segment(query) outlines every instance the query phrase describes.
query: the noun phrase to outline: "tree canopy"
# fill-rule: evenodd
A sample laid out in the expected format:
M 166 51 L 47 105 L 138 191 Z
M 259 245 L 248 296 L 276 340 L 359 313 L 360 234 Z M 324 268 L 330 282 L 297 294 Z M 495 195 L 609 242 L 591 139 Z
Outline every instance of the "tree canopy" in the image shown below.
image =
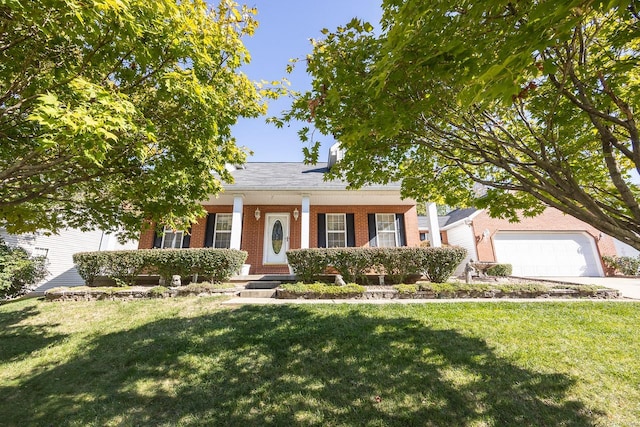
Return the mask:
M 199 201 L 219 192 L 223 182 L 231 179 L 224 164 L 245 162 L 246 152 L 237 146 L 229 130 L 239 117 L 254 117 L 265 113 L 261 92 L 238 68 L 251 59 L 241 37 L 252 34 L 256 26 L 255 11 L 228 0 L 220 0 L 211 8 L 203 0 L 141 0 L 10 0 L 0 2 L 0 225 L 15 233 L 40 229 L 54 231 L 66 226 L 112 230 L 122 227 L 131 236 L 138 235 L 142 224 L 158 222 L 182 228 L 204 213 Z
M 496 0 L 480 2 L 441 0 L 384 0 L 381 32 L 374 32 L 371 25 L 355 19 L 313 43 L 313 52 L 307 57 L 307 69 L 313 79 L 311 90 L 297 95 L 291 109 L 281 120 L 306 120 L 320 132 L 338 139 L 346 150 L 344 158 L 332 172 L 347 179 L 353 187 L 402 179 L 404 195 L 454 206 L 486 207 L 491 215 L 517 220 L 517 214 L 534 215 L 549 205 L 582 220 L 640 250 L 640 211 L 637 173 L 640 169 L 640 139 L 635 117 L 640 101 L 640 34 L 638 5 L 636 1 L 530 0 L 516 2 Z M 317 160 L 318 141 L 313 141 L 306 151 L 309 162 Z M 310 139 L 309 128 L 300 132 L 304 142 Z

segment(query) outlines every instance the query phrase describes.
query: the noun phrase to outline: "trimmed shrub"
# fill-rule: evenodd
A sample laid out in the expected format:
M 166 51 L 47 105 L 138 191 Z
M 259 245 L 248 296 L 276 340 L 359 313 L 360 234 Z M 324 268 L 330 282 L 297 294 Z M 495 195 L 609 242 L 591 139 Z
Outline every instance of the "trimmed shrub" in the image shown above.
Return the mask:
M 443 282 L 447 280 L 464 258 L 467 250 L 457 247 L 425 248 L 410 247 L 401 248 L 358 248 L 306 249 L 292 250 L 287 252 L 289 263 L 300 280 L 307 283 L 318 280 L 328 267 L 334 267 L 346 282 L 366 283 L 366 274 L 386 275 L 387 281 L 391 283 L 400 283 L 412 275 L 426 274 L 432 282 Z
M 298 279 L 304 282 L 314 282 L 322 274 L 323 274 L 329 264 L 326 249 L 300 249 L 287 251 L 287 256 L 288 262 Z
M 358 283 L 365 284 L 367 280 L 366 274 L 372 271 L 376 264 L 374 249 L 364 250 L 361 248 L 332 248 L 326 250 L 328 265 L 336 269 L 343 278 L 346 283 Z
M 73 254 L 72 258 L 78 273 L 84 281 L 87 286 L 93 286 L 95 279 L 99 276 L 104 276 L 106 271 L 105 266 L 106 262 L 103 261 L 105 252 L 85 252 L 81 253 L 77 253 Z
M 608 268 L 619 272 L 624 275 L 631 276 L 637 276 L 640 269 L 640 257 L 614 256 L 603 256 L 602 259 L 605 264 Z
M 233 249 L 225 249 L 203 250 L 194 249 L 194 255 L 191 274 L 196 273 L 200 276 L 205 278 L 212 282 L 217 283 L 226 281 L 231 277 L 237 274 L 241 269 L 247 258 L 247 252 Z
M 492 276 L 503 277 L 510 276 L 512 273 L 512 265 L 510 264 L 496 264 L 496 265 L 489 267 L 485 272 L 488 276 Z
M 104 271 L 109 272 L 109 277 L 115 281 L 117 286 L 130 286 L 135 284 L 136 277 L 141 274 L 145 266 L 145 258 L 143 254 L 136 250 L 131 250 L 127 251 L 104 251 L 102 259 Z
M 221 282 L 227 280 L 239 271 L 247 256 L 247 252 L 229 249 L 194 248 L 192 249 L 148 249 L 125 251 L 109 251 L 77 253 L 73 257 L 78 272 L 87 285 L 92 285 L 97 276 L 106 276 L 115 280 L 118 286 L 133 285 L 137 276 L 144 272 L 151 274 L 159 274 L 168 284 L 174 274 L 186 277 L 197 274 L 214 282 Z
M 438 283 L 443 283 L 447 281 L 465 257 L 467 252 L 463 247 L 448 246 L 446 247 L 428 248 L 424 249 L 423 255 L 420 260 L 420 265 L 423 272 L 431 282 Z
M 385 283 L 393 284 L 397 284 L 406 282 L 407 278 L 412 275 L 421 275 L 425 272 L 423 266 L 422 261 L 431 248 L 404 248 L 377 248 L 371 249 L 373 262 L 376 267 L 378 272 L 385 275 Z

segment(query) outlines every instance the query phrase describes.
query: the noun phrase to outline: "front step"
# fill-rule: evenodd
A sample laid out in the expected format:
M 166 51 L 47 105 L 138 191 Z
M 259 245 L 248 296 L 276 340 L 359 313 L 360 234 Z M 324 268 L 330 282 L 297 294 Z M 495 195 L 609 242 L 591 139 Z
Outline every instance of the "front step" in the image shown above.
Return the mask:
M 239 296 L 242 298 L 271 298 L 275 297 L 276 291 L 275 289 L 246 289 L 239 292 Z
M 246 283 L 245 288 L 246 289 L 274 289 L 278 287 L 281 283 L 280 281 L 270 280 L 260 280 L 256 281 L 250 281 Z

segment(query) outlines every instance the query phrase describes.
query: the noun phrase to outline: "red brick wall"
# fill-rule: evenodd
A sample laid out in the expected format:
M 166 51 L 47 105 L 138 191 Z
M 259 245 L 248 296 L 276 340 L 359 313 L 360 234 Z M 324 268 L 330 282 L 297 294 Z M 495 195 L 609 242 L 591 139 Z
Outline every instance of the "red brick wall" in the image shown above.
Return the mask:
M 243 211 L 243 224 L 241 248 L 249 253 L 246 263 L 251 265 L 250 274 L 280 274 L 289 273 L 288 266 L 272 266 L 274 265 L 263 266 L 264 246 L 264 234 L 265 230 L 266 214 L 271 213 L 288 213 L 290 217 L 289 222 L 289 249 L 299 248 L 301 239 L 301 217 L 296 221 L 293 216 L 293 212 L 296 207 L 300 213 L 300 206 L 260 205 L 245 205 Z M 259 207 L 261 216 L 259 220 L 255 220 L 255 209 Z
M 366 205 L 362 206 L 358 205 L 344 206 L 323 206 L 319 205 L 310 207 L 310 237 L 309 241 L 312 248 L 318 246 L 317 231 L 318 227 L 317 220 L 318 213 L 353 213 L 355 226 L 355 245 L 358 247 L 369 247 L 368 222 L 368 214 L 379 213 L 404 213 L 405 226 L 407 241 L 407 246 L 419 246 L 420 242 L 419 238 L 417 214 L 415 206 L 382 206 Z
M 197 223 L 192 225 L 191 231 L 190 248 L 199 248 L 204 247 L 204 243 L 206 230 L 206 224 L 207 216 L 199 218 Z M 149 230 L 141 233 L 138 249 L 148 249 L 153 248 L 154 236 L 154 230 Z M 232 213 L 232 206 L 203 206 L 208 213 Z
M 150 230 L 145 230 L 145 231 L 141 233 L 138 246 L 138 249 L 149 249 L 153 248 L 154 236 L 154 230 L 152 229 Z
M 586 232 L 593 237 L 600 256 L 605 255 L 615 255 L 616 251 L 613 240 L 610 236 L 602 234 L 599 230 L 571 216 L 565 214 L 554 208 L 548 208 L 541 214 L 532 218 L 526 218 L 522 217 L 518 223 L 509 223 L 507 220 L 491 218 L 486 212 L 482 212 L 473 218 L 472 227 L 477 240 L 482 235 L 485 230 L 489 230 L 490 234 L 488 238 L 485 238 L 477 244 L 478 256 L 479 260 L 486 261 L 495 261 L 495 254 L 493 246 L 493 237 L 497 231 L 582 231 Z
M 243 205 L 243 221 L 241 249 L 248 252 L 247 264 L 251 264 L 250 274 L 270 274 L 288 273 L 288 266 L 263 266 L 263 262 L 265 221 L 267 213 L 288 213 L 290 217 L 290 236 L 289 249 L 300 249 L 301 241 L 301 218 L 294 219 L 293 212 L 296 207 L 301 212 L 301 206 L 259 205 Z M 419 238 L 417 214 L 415 206 L 374 206 L 370 205 L 364 206 L 351 205 L 353 206 L 310 206 L 310 247 L 317 247 L 317 213 L 354 213 L 356 247 L 368 247 L 368 213 L 403 213 L 404 217 L 407 242 L 407 246 L 418 246 L 420 242 Z M 190 247 L 195 248 L 204 246 L 206 227 L 206 217 L 202 217 L 197 223 L 192 225 Z M 153 231 L 141 233 L 139 248 L 153 248 Z M 203 206 L 210 213 L 232 213 L 232 206 Z M 261 215 L 259 220 L 255 220 L 255 210 L 259 207 Z

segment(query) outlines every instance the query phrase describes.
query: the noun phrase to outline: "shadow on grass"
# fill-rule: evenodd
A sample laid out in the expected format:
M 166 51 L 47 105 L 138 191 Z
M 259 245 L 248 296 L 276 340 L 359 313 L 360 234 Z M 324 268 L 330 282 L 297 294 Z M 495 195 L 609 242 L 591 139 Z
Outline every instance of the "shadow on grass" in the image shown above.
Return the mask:
M 64 335 L 58 334 L 51 334 L 50 329 L 53 325 L 49 324 L 45 325 L 36 325 L 20 324 L 25 320 L 39 314 L 39 310 L 34 306 L 27 306 L 19 310 L 10 310 L 0 312 L 0 363 L 9 361 L 13 359 L 18 360 L 28 356 L 32 352 L 52 344 L 64 338 Z
M 567 400 L 566 393 L 573 380 L 561 374 L 543 374 L 526 370 L 498 357 L 481 339 L 465 336 L 454 330 L 429 329 L 414 319 L 377 317 L 354 308 L 318 309 L 294 306 L 246 307 L 193 318 L 161 320 L 132 330 L 94 337 L 79 357 L 26 379 L 18 387 L 0 387 L 0 395 L 12 397 L 0 406 L 0 419 L 11 425 L 253 425 L 461 425 L 486 422 L 491 425 L 594 425 L 583 403 Z M 18 413 L 9 401 L 20 402 L 22 410 Z

